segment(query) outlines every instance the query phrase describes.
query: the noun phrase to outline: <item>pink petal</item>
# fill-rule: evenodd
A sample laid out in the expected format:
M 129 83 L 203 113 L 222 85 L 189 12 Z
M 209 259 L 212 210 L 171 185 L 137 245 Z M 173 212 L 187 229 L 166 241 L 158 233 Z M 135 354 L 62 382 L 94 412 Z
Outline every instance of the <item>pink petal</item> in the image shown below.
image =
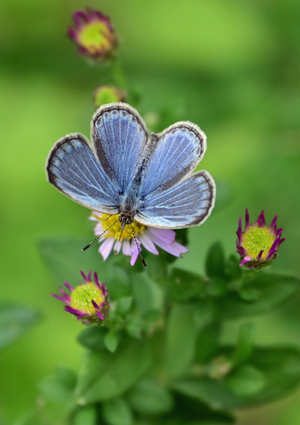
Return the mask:
M 114 243 L 114 239 L 110 237 L 111 238 L 107 238 L 102 244 L 99 249 L 99 251 L 103 257 L 104 260 L 106 260 L 110 253 L 112 249 Z
M 174 242 L 176 236 L 176 232 L 172 230 L 166 229 L 150 228 L 149 227 L 145 233 L 150 232 L 151 234 L 156 236 L 156 238 L 168 243 L 170 243 Z
M 129 256 L 131 256 L 132 252 L 131 254 L 131 249 L 129 240 L 125 239 L 123 242 L 123 254 Z
M 114 246 L 114 253 L 117 254 L 119 253 L 122 246 L 122 242 L 118 240 L 117 240 Z
M 250 261 L 251 259 L 251 257 L 250 256 L 246 256 L 239 265 L 240 266 L 241 266 Z
M 158 246 L 163 249 L 167 252 L 175 256 L 179 257 L 181 254 L 189 252 L 187 251 L 189 250 L 182 245 L 175 241 L 174 242 L 170 244 L 171 243 L 164 242 L 156 237 L 156 235 L 152 234 L 151 237 L 153 242 Z
M 134 240 L 132 242 L 131 248 L 132 254 L 130 263 L 132 267 L 134 265 L 137 259 L 139 254 L 139 250 Z
M 140 241 L 148 251 L 156 255 L 160 254 L 159 253 L 157 249 L 152 241 L 149 236 L 151 236 L 150 233 L 148 237 L 146 233 L 142 234 L 139 234 L 139 239 Z

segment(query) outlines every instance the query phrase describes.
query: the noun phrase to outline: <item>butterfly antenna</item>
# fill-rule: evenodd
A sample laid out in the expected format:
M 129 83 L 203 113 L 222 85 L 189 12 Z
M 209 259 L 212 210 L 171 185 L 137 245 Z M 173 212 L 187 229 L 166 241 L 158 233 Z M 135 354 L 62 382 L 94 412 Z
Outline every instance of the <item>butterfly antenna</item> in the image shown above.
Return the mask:
M 141 259 L 142 263 L 143 264 L 146 269 L 147 267 L 146 263 L 142 255 L 142 251 L 139 245 L 135 234 L 132 226 L 130 222 L 129 224 L 131 228 L 132 232 L 137 248 L 139 252 L 139 255 Z
M 120 220 L 118 219 L 113 223 L 99 235 L 91 242 L 85 247 L 80 251 L 84 251 L 86 250 L 91 246 L 104 234 L 113 226 Z

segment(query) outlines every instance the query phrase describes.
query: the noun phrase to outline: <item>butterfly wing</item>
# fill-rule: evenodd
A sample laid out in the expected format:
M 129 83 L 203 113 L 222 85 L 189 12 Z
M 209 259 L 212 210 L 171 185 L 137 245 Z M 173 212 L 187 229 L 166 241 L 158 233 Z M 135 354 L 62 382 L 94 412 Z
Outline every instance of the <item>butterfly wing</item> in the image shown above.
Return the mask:
M 208 172 L 204 171 L 199 171 L 186 178 L 178 184 L 162 191 L 157 191 L 147 196 L 140 205 L 137 213 L 134 218 L 140 223 L 147 226 L 161 228 L 168 228 L 172 229 L 181 228 L 202 224 L 209 216 L 214 206 L 216 189 L 214 181 Z
M 147 197 L 150 193 L 158 191 L 166 190 L 178 183 L 191 173 L 200 162 L 206 150 L 206 134 L 196 125 L 189 122 L 179 122 L 167 128 L 158 137 L 157 142 L 152 152 L 146 172 L 142 183 L 141 194 L 142 197 Z
M 148 133 L 145 124 L 135 109 L 124 103 L 112 103 L 107 105 L 102 106 L 95 114 L 92 121 L 91 131 L 94 151 L 105 172 L 113 179 L 117 181 L 120 189 L 120 194 L 124 194 L 131 183 L 135 175 L 138 162 L 142 155 L 148 139 Z
M 118 186 L 117 182 L 108 176 L 101 165 L 97 160 L 94 153 L 90 147 L 88 140 L 83 136 L 77 133 L 68 135 L 58 141 L 54 146 L 50 153 L 46 166 L 49 182 L 64 194 L 76 202 L 88 208 L 108 214 L 115 214 L 119 212 L 119 203 Z

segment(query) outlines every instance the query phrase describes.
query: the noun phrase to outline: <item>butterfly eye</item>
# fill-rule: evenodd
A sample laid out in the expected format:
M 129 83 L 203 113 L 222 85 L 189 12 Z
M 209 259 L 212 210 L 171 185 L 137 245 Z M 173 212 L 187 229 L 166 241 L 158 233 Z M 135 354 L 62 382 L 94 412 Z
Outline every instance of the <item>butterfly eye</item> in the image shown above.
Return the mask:
M 124 191 L 120 191 L 118 192 L 119 196 L 122 196 L 126 193 Z

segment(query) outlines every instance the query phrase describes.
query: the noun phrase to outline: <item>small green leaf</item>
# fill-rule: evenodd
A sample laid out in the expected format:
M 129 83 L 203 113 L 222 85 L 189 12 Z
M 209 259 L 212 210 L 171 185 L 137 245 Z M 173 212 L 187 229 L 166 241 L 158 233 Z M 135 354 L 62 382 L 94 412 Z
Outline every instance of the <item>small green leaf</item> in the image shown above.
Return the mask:
M 129 296 L 131 297 L 124 297 L 117 300 L 116 305 L 116 314 L 122 317 L 123 318 L 126 316 L 130 309 L 133 301 L 133 297 Z
M 0 305 L 0 350 L 2 350 L 14 342 L 21 338 L 24 333 L 40 319 L 40 313 L 27 307 L 9 303 L 1 302 Z
M 174 401 L 174 408 L 170 414 L 164 416 L 164 421 L 158 423 L 163 424 L 171 424 L 175 423 L 179 425 L 194 425 L 215 424 L 215 425 L 232 424 L 235 420 L 229 412 L 221 411 L 217 411 L 211 408 L 206 404 L 202 402 L 197 399 L 189 397 L 179 393 L 175 392 L 173 395 Z M 165 419 L 170 419 L 169 421 Z
M 245 397 L 253 395 L 259 392 L 263 389 L 266 384 L 266 380 L 264 374 L 260 371 L 254 367 L 249 365 L 244 365 L 234 371 L 225 379 L 226 385 L 233 393 L 240 397 Z
M 213 277 L 212 277 L 207 281 L 206 288 L 206 293 L 214 297 L 219 297 L 226 293 L 227 291 L 227 285 L 225 281 L 221 278 L 217 276 Z
M 126 401 L 122 398 L 118 397 L 108 401 L 108 402 L 103 403 L 103 407 L 102 411 L 103 417 L 109 425 L 132 425 L 132 416 L 131 411 Z
M 77 339 L 80 344 L 87 348 L 91 350 L 98 351 L 104 350 L 106 346 L 104 341 L 105 335 L 106 335 L 108 331 L 106 328 L 97 326 L 86 327 L 78 336 Z
M 219 277 L 223 277 L 225 273 L 225 256 L 223 248 L 220 242 L 215 242 L 210 248 L 207 255 L 205 264 L 206 274 L 211 277 L 217 276 Z
M 240 364 L 246 361 L 253 351 L 254 345 L 255 329 L 254 325 L 250 323 L 245 323 L 240 328 L 239 335 L 237 345 L 231 359 L 233 365 L 235 366 Z
M 199 297 L 203 295 L 206 283 L 202 277 L 194 273 L 179 269 L 173 269 L 170 275 L 167 279 L 166 289 L 167 295 L 172 301 L 179 302 L 186 302 L 196 297 Z
M 195 352 L 195 347 L 197 335 L 197 329 L 195 317 L 195 310 L 192 305 L 174 304 L 171 309 L 169 314 L 166 332 L 166 351 L 165 358 L 166 372 L 169 378 L 174 378 L 183 374 L 193 359 Z
M 151 359 L 150 348 L 146 341 L 136 341 L 128 338 L 114 354 L 107 351 L 93 352 L 87 352 L 82 369 L 79 375 L 77 388 L 76 391 L 78 404 L 83 405 L 100 401 L 105 401 L 120 395 L 134 384 L 146 371 L 150 365 Z
M 73 393 L 76 383 L 76 376 L 74 372 L 70 369 L 63 367 L 59 367 L 56 371 L 55 375 L 49 377 L 42 381 L 39 385 L 39 391 L 42 396 L 48 401 L 59 404 L 64 404 L 69 406 L 73 405 L 74 397 Z
M 112 353 L 114 353 L 118 345 L 119 341 L 119 334 L 118 332 L 110 331 L 105 335 L 104 339 L 104 343 L 107 349 Z
M 173 406 L 173 400 L 171 395 L 169 391 L 158 384 L 154 381 L 148 380 L 144 380 L 140 382 L 129 392 L 128 397 L 129 402 L 133 409 L 142 415 L 158 415 L 163 414 L 171 410 Z
M 177 391 L 189 397 L 197 399 L 207 404 L 210 408 L 218 410 L 226 409 L 230 409 L 237 406 L 239 402 L 239 398 L 230 391 L 225 385 L 223 381 L 210 378 L 191 378 L 180 380 L 172 384 L 172 388 Z
M 128 322 L 126 326 L 126 329 L 129 335 L 133 338 L 139 339 L 141 338 L 143 329 L 144 323 L 141 317 L 139 316 L 134 316 L 129 319 L 128 318 Z
M 97 425 L 97 411 L 96 406 L 92 406 L 79 407 L 74 414 L 71 423 L 73 425 Z
M 266 313 L 271 311 L 288 300 L 298 292 L 300 288 L 300 278 L 292 277 L 281 275 L 269 274 L 263 271 L 256 273 L 251 281 L 245 287 L 257 292 L 260 296 L 255 298 L 248 302 L 235 292 L 231 292 L 219 299 L 216 299 L 216 306 L 218 307 L 220 320 L 231 318 L 244 317 L 257 314 Z
M 240 260 L 239 261 L 236 255 L 231 255 L 228 259 L 225 265 L 225 272 L 227 277 L 232 281 L 239 281 L 242 277 L 243 273 L 243 269 L 239 266 Z

